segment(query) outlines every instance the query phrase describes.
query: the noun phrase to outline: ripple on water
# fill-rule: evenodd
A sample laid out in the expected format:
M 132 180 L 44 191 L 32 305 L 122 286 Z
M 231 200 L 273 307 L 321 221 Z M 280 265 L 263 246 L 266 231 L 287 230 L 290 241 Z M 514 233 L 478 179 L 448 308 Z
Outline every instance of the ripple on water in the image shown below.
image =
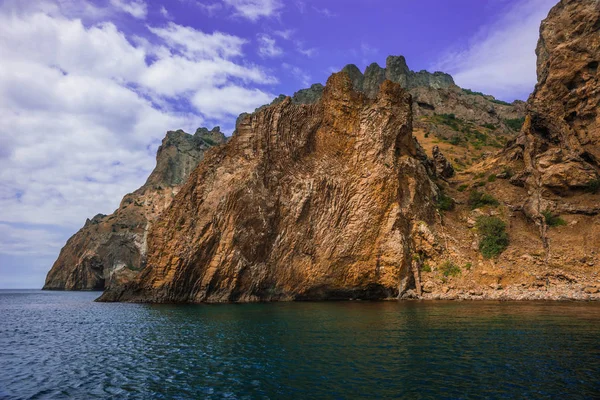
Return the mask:
M 424 303 L 368 302 L 182 306 L 93 303 L 97 293 L 30 292 L 0 291 L 0 398 L 116 398 L 377 398 L 562 397 L 600 398 L 600 305 L 581 303 Z

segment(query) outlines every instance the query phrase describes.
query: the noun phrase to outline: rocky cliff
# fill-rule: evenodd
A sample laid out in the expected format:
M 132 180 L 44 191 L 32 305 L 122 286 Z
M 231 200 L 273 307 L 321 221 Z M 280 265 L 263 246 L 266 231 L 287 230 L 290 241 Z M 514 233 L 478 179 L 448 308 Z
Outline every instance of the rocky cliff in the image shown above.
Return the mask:
M 514 163 L 521 172 L 511 180 L 514 184 L 526 187 L 528 195 L 523 207 L 524 212 L 539 226 L 547 254 L 549 250 L 548 226 L 544 213 L 548 211 L 576 212 L 591 215 L 600 212 L 600 204 L 596 195 L 600 186 L 600 90 L 598 66 L 600 59 L 600 2 L 594 0 L 574 1 L 563 0 L 552 9 L 547 19 L 542 22 L 536 53 L 538 57 L 537 67 L 538 83 L 528 102 L 528 113 L 522 132 L 513 144 L 508 147 L 502 160 Z
M 402 57 L 389 57 L 385 69 L 373 64 L 363 73 L 351 65 L 331 77 L 325 86 L 317 84 L 290 97 L 282 96 L 252 113 L 239 116 L 235 134 L 228 143 L 211 150 L 186 180 L 170 180 L 180 191 L 153 216 L 139 223 L 146 227 L 142 241 L 139 228 L 124 226 L 121 237 L 112 233 L 107 238 L 121 239 L 133 231 L 138 239 L 112 245 L 109 260 L 122 259 L 129 243 L 147 243 L 147 251 L 138 251 L 140 261 L 131 268 L 109 267 L 103 301 L 183 302 L 266 301 L 274 300 L 419 298 L 430 299 L 600 299 L 600 237 L 599 92 L 598 77 L 600 10 L 598 0 L 562 0 L 542 23 L 538 48 L 538 83 L 528 102 L 508 104 L 489 96 L 458 88 L 447 74 L 410 71 Z M 85 257 L 88 248 L 97 249 L 80 233 L 104 224 L 105 216 L 92 219 L 72 240 L 63 259 L 96 260 Z M 86 266 L 56 277 L 55 281 L 87 282 L 90 268 Z M 171 169 L 158 162 L 158 181 L 163 182 Z M 178 169 L 186 174 L 193 168 L 191 163 Z M 56 271 L 69 271 L 64 261 Z M 431 160 L 422 149 L 433 152 Z
M 53 290 L 102 290 L 113 281 L 121 279 L 132 279 L 145 264 L 147 232 L 153 221 L 170 203 L 182 184 L 203 158 L 205 151 L 211 147 L 226 142 L 225 137 L 217 127 L 211 131 L 201 127 L 193 136 L 180 130 L 168 132 L 157 152 L 157 165 L 143 186 L 134 192 L 125 196 L 117 210 L 111 215 L 99 215 L 87 220 L 84 226 L 68 240 L 47 276 L 44 289 Z
M 541 24 L 539 41 L 536 52 L 538 56 L 538 83 L 527 104 L 527 115 L 520 134 L 499 153 L 459 173 L 442 186 L 446 201 L 439 206 L 445 211 L 442 226 L 448 244 L 444 252 L 426 260 L 428 271 L 423 274 L 425 298 L 558 299 L 599 299 L 600 285 L 600 189 L 599 172 L 600 130 L 598 113 L 600 98 L 598 63 L 600 59 L 600 3 L 596 0 L 561 0 Z
M 437 189 L 418 157 L 418 148 L 412 136 L 411 96 L 398 84 L 384 80 L 375 96 L 357 91 L 347 73 L 341 72 L 329 78 L 320 100 L 313 104 L 296 104 L 289 98 L 246 117 L 239 123 L 236 134 L 229 142 L 206 157 L 177 195 L 174 202 L 152 227 L 149 238 L 148 265 L 137 280 L 126 285 L 112 287 L 101 296 L 103 300 L 170 302 L 203 302 L 354 298 L 396 298 L 421 287 L 413 255 L 431 235 L 427 226 L 435 223 Z

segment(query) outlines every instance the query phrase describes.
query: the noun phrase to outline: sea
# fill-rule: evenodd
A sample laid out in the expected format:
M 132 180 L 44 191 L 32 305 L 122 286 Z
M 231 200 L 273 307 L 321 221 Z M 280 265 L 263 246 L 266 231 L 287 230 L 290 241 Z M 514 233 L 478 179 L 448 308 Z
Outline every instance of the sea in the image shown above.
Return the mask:
M 35 290 L 0 290 L 0 399 L 531 399 L 600 399 L 600 304 L 575 302 L 488 302 L 401 301 L 367 302 L 362 301 L 200 305 L 160 305 L 94 302 L 99 292 L 50 292 Z

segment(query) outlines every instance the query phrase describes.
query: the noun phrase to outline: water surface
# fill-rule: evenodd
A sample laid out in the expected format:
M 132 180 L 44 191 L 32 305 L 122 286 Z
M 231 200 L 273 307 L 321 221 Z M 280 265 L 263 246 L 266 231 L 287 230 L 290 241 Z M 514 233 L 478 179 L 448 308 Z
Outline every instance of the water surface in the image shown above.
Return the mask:
M 363 398 L 600 398 L 600 305 L 587 303 L 529 302 L 378 302 L 290 303 L 235 305 L 153 305 L 93 303 L 99 293 L 73 292 L 0 291 L 0 398 L 159 398 L 231 398 L 235 399 L 324 398 L 348 399 Z

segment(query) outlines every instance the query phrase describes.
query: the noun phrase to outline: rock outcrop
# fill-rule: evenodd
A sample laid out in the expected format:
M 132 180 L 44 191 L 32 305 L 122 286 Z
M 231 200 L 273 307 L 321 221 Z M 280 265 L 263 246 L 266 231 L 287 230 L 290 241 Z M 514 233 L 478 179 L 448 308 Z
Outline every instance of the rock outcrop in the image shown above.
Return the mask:
M 598 69 L 600 58 L 600 3 L 596 0 L 562 0 L 541 24 L 540 37 L 536 51 L 538 58 L 537 66 L 538 84 L 529 99 L 527 117 L 521 133 L 514 143 L 507 148 L 504 156 L 508 161 L 523 160 L 523 169 L 511 181 L 516 184 L 525 187 L 528 192 L 523 209 L 527 216 L 538 224 L 547 254 L 549 250 L 546 218 L 544 213 L 560 207 L 561 197 L 578 197 L 586 192 L 597 192 L 600 182 L 600 76 Z M 592 208 L 596 199 L 578 199 L 581 211 Z
M 571 1 L 562 0 L 550 13 L 547 19 L 543 21 L 540 31 L 541 36 L 536 51 L 538 58 L 537 67 L 538 83 L 528 102 L 528 116 L 522 133 L 511 150 L 517 150 L 517 156 L 525 159 L 525 178 L 532 189 L 546 188 L 558 193 L 585 188 L 599 179 L 600 161 L 600 76 L 598 68 L 600 60 L 600 2 L 595 0 Z
M 434 237 L 426 226 L 434 224 L 436 216 L 435 201 L 438 191 L 418 157 L 417 145 L 412 136 L 411 96 L 399 85 L 385 80 L 373 98 L 355 89 L 347 73 L 341 72 L 330 77 L 320 100 L 313 104 L 295 104 L 290 97 L 244 118 L 238 123 L 237 132 L 227 144 L 208 154 L 178 194 L 172 204 L 154 224 L 149 234 L 147 266 L 137 279 L 125 285 L 111 287 L 100 299 L 108 301 L 192 302 L 257 301 L 303 299 L 393 298 L 420 291 L 420 282 L 413 255 Z
M 435 168 L 437 175 L 445 179 L 450 178 L 454 176 L 455 172 L 453 167 L 440 150 L 438 146 L 434 146 L 432 150 L 432 155 Z
M 183 183 L 203 158 L 205 151 L 209 148 L 225 142 L 225 138 L 218 127 L 210 131 L 201 127 L 193 136 L 180 130 L 168 132 L 157 152 L 157 165 L 143 186 L 134 192 L 125 196 L 117 210 L 111 215 L 96 215 L 93 219 L 88 219 L 83 227 L 69 239 L 47 276 L 44 289 L 51 290 L 102 290 L 114 281 L 122 279 L 130 279 L 142 269 L 145 263 L 147 233 L 154 219 L 169 205 Z

